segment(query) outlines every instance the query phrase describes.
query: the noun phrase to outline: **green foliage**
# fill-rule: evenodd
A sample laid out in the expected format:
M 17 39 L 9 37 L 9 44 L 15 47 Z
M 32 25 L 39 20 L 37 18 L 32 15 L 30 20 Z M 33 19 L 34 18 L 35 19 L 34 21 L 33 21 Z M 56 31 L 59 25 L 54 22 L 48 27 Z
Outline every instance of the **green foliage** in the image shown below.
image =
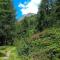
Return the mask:
M 59 6 L 59 1 L 57 0 L 53 1 L 55 0 L 50 0 L 50 2 L 47 0 L 46 1 L 42 0 L 40 7 L 39 5 L 39 10 L 37 15 L 38 21 L 38 25 L 37 29 L 40 31 L 44 30 L 44 29 L 49 27 L 56 26 L 58 27 L 60 23 L 59 24 L 60 20 L 59 16 L 60 16 L 59 8 L 60 4 Z
M 60 46 L 59 48 L 60 44 L 60 16 L 59 18 L 60 14 L 59 15 L 60 11 L 60 2 L 59 4 L 60 1 L 58 0 L 50 0 L 50 2 L 47 0 L 42 0 L 40 7 L 39 5 L 39 10 L 37 15 L 29 16 L 30 17 L 25 17 L 22 21 L 18 22 L 17 27 L 17 35 L 18 39 L 17 37 L 18 41 L 17 39 L 17 45 L 15 46 L 19 46 L 17 48 L 17 50 L 20 56 L 23 56 L 21 57 L 25 59 L 22 60 L 26 59 L 24 60 L 60 60 Z
M 17 22 L 17 35 L 21 37 L 25 37 L 23 36 L 27 37 L 31 35 L 36 32 L 36 28 L 37 24 L 36 15 L 34 17 L 33 15 L 29 17 L 25 17 L 22 21 L 19 22 L 21 23 Z M 28 20 L 27 21 L 27 19 L 28 19 Z
M 37 60 L 37 59 L 40 60 L 41 59 L 41 60 L 54 60 L 57 59 L 57 60 L 60 59 L 59 56 L 60 56 L 60 52 L 59 52 L 60 51 L 60 47 L 59 46 L 60 46 L 60 28 L 56 28 L 56 27 L 49 28 L 45 30 L 43 32 L 40 32 L 39 37 L 38 38 L 36 38 L 38 34 L 35 35 L 36 37 L 33 38 L 31 37 L 30 38 L 26 38 L 26 37 L 24 39 L 22 37 L 21 40 L 19 40 L 17 43 L 19 44 L 17 44 L 18 47 L 17 47 L 17 50 L 18 51 L 20 56 L 24 56 L 22 58 L 28 59 L 29 60 L 31 59 L 32 60 L 36 59 Z M 19 41 L 21 41 L 19 42 Z M 30 59 L 29 58 L 30 58 Z M 32 58 L 32 59 L 31 58 Z M 23 59 L 24 60 L 24 59 Z
M 0 7 L 1 5 L 0 10 L 0 45 L 12 45 L 14 40 L 15 34 L 15 18 L 14 13 L 12 8 L 11 1 L 7 0 L 3 1 L 5 0 L 1 0 L 0 3 Z
M 42 0 L 40 7 L 39 5 L 39 10 L 37 15 L 31 14 L 33 15 L 27 16 L 21 21 L 17 22 L 16 21 L 16 26 L 15 25 L 15 19 L 13 10 L 11 4 L 10 6 L 11 2 L 10 0 L 6 0 L 6 1 L 1 0 L 0 3 L 0 7 L 1 5 L 0 10 L 0 45 L 12 45 L 15 39 L 15 37 L 16 37 L 15 45 L 16 45 L 18 54 L 20 54 L 18 55 L 22 57 L 22 58 L 21 60 L 60 60 L 60 0 L 50 0 L 50 2 L 47 0 Z M 15 51 L 10 53 L 12 54 L 9 56 L 9 60 L 18 60 L 20 59 L 15 58 L 17 59 L 14 58 L 18 56 L 15 55 L 17 54 L 15 48 L 11 47 L 14 48 L 11 50 Z M 7 51 L 6 52 L 5 46 L 4 48 L 0 48 L 1 49 L 0 54 L 1 58 L 3 56 L 5 56 L 5 55 Z M 15 33 L 17 32 L 16 36 L 15 35 Z M 10 49 L 6 49 L 9 50 L 12 48 L 8 48 Z M 5 50 L 4 52 L 1 51 Z M 14 28 L 16 27 L 17 28 L 16 29 Z M 15 32 L 15 30 L 17 31 Z
M 29 43 L 29 39 L 33 34 L 37 32 L 36 29 L 37 24 L 36 15 L 32 15 L 28 17 L 26 17 L 21 21 L 16 23 L 17 27 L 16 25 L 17 31 L 17 41 L 16 45 L 17 47 L 18 45 L 17 50 L 19 53 L 19 55 L 23 55 L 28 56 L 30 52 L 29 50 L 30 48 Z

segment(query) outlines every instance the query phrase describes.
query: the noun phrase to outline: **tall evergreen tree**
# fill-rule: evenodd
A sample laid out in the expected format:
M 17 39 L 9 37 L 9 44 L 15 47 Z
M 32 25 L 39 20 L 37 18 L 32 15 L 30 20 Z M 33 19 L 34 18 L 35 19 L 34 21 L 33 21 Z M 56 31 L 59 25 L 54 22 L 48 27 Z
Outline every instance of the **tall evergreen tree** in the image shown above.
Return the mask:
M 56 11 L 55 11 L 57 19 L 58 20 L 60 21 L 60 0 L 57 0 L 56 3 Z
M 2 45 L 13 44 L 15 33 L 15 18 L 14 13 L 12 7 L 12 1 L 10 0 L 0 0 L 0 45 Z
M 42 0 L 41 5 L 40 3 L 39 10 L 37 15 L 38 21 L 38 30 L 41 31 L 45 28 L 42 26 L 45 26 L 44 22 L 45 23 L 47 24 L 47 22 L 45 22 L 46 18 L 46 16 L 48 13 L 48 0 Z
M 58 0 L 53 0 L 51 12 L 50 17 L 50 21 L 52 21 L 52 26 L 59 26 L 60 24 L 60 1 Z
M 60 14 L 59 16 L 60 12 L 57 11 L 60 11 L 60 2 L 59 4 L 60 1 L 58 0 L 42 0 L 41 5 L 40 3 L 39 10 L 37 15 L 38 21 L 38 30 L 41 31 L 45 28 L 53 26 L 56 26 L 59 24 L 60 19 L 59 18 Z M 57 25 L 56 25 L 56 24 L 57 24 Z

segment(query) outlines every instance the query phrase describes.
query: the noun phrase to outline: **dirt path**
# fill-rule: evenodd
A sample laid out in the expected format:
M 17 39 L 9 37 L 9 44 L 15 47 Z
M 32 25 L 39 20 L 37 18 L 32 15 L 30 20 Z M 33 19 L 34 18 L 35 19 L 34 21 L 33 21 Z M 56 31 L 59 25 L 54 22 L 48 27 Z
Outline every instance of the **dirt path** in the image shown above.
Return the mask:
M 8 60 L 10 55 L 13 50 L 15 50 L 15 47 L 11 49 L 7 52 L 5 57 L 3 57 L 3 60 Z

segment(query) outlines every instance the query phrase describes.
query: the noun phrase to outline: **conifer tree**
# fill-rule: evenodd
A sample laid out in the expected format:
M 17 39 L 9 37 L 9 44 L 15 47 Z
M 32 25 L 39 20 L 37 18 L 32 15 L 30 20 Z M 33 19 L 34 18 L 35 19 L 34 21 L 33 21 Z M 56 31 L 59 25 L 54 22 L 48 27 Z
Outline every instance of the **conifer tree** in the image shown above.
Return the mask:
M 45 28 L 53 26 L 57 26 L 59 23 L 60 25 L 59 21 L 60 23 L 60 16 L 59 18 L 60 14 L 60 0 L 42 0 L 41 5 L 40 3 L 39 10 L 37 15 L 38 21 L 38 27 L 37 27 L 39 31 L 41 31 Z
M 38 21 L 38 30 L 41 31 L 45 28 L 42 26 L 45 26 L 44 22 L 45 23 L 47 24 L 47 22 L 45 22 L 46 18 L 46 16 L 48 13 L 48 0 L 42 0 L 41 5 L 40 3 L 39 10 L 37 15 Z
M 2 45 L 13 44 L 15 33 L 15 16 L 13 10 L 12 4 L 12 0 L 0 0 L 0 45 Z

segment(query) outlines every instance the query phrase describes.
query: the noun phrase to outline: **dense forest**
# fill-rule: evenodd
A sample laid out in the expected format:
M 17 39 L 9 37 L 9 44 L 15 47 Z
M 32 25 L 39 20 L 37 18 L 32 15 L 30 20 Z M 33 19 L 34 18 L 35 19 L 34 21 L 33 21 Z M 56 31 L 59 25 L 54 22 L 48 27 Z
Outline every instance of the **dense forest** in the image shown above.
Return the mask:
M 12 5 L 12 1 L 8 0 L 0 0 L 0 60 L 4 60 L 5 59 L 1 59 L 7 55 L 10 55 L 8 56 L 7 56 L 5 60 L 56 60 L 60 60 L 60 0 L 42 0 L 40 4 L 38 9 L 38 13 L 37 14 L 33 14 L 31 13 L 30 15 L 28 14 L 25 16 L 24 17 L 22 20 L 18 21 L 16 20 L 15 15 L 15 10 L 14 10 Z M 12 51 L 9 51 L 10 50 Z
M 12 8 L 11 1 L 9 0 L 0 0 L 0 45 L 9 45 L 13 44 L 15 32 L 14 33 L 15 29 L 15 20 L 14 13 Z

